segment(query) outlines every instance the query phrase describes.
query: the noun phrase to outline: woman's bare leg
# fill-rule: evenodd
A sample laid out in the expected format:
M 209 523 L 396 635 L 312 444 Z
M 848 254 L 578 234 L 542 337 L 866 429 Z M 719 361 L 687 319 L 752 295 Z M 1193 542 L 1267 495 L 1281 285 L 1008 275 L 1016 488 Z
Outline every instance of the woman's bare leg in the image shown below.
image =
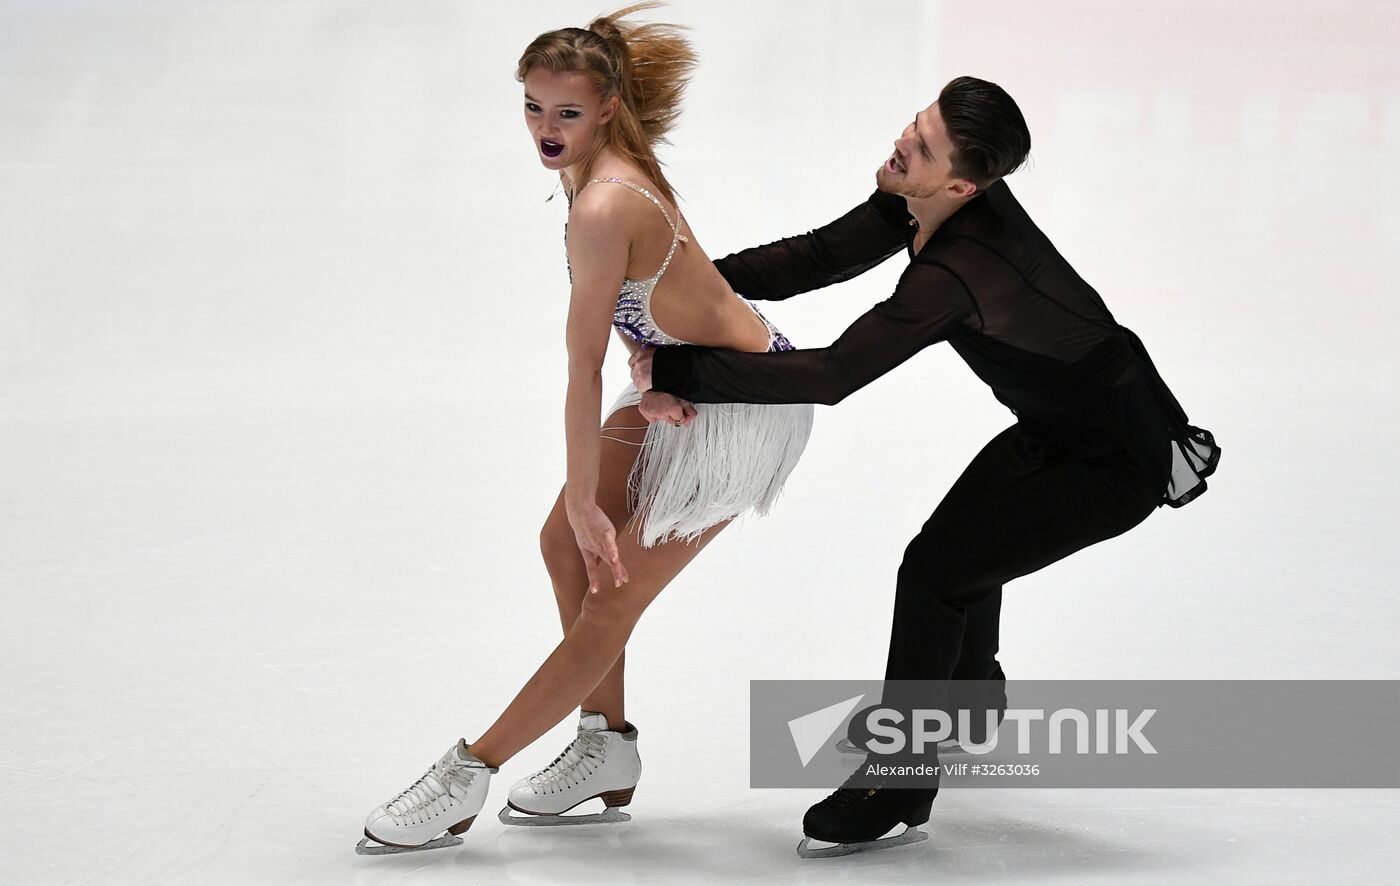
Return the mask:
M 587 573 L 565 511 L 564 494 L 562 490 L 541 531 L 540 542 L 542 555 L 553 586 L 564 635 L 579 617 L 588 583 Z M 625 725 L 624 691 L 625 649 L 606 676 L 580 705 L 584 710 L 601 713 L 606 717 L 609 729 L 620 730 Z M 632 448 L 615 441 L 604 441 L 603 458 L 633 454 L 622 450 Z
M 618 529 L 618 553 L 628 569 L 631 581 L 617 588 L 605 582 L 596 594 L 587 594 L 587 575 L 559 500 L 540 538 L 566 632 L 564 639 L 491 727 L 471 745 L 473 754 L 490 765 L 497 767 L 558 723 L 583 701 L 588 710 L 598 710 L 608 715 L 610 726 L 622 726 L 622 653 L 629 635 L 646 607 L 726 524 L 712 526 L 694 543 L 671 542 L 643 549 L 633 534 L 624 528 L 627 521 L 627 478 L 639 449 L 635 446 L 605 439 L 600 461 L 598 503 Z M 634 406 L 616 412 L 605 426 L 644 428 L 646 423 Z M 640 442 L 643 431 L 611 431 L 607 434 Z M 604 679 L 615 679 L 615 684 L 603 685 Z
M 588 582 L 587 573 L 565 508 L 565 493 L 562 488 L 540 534 L 541 552 L 554 589 L 563 631 L 566 635 L 580 613 Z M 630 471 L 645 436 L 646 423 L 635 408 L 620 410 L 603 423 L 600 457 L 600 476 L 613 476 Z M 621 730 L 625 724 L 624 691 L 625 649 L 613 667 L 581 704 L 584 710 L 603 713 L 610 729 Z M 622 461 L 626 465 L 613 465 L 614 460 Z M 608 494 L 600 489 L 600 496 Z

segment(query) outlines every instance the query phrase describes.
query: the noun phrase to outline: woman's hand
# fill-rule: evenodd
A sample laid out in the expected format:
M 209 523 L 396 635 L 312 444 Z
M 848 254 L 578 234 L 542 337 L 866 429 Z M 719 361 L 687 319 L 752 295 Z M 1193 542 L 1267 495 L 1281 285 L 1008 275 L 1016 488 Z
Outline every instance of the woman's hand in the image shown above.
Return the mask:
M 692 403 L 669 394 L 653 391 L 647 391 L 641 395 L 641 400 L 638 407 L 643 418 L 649 422 L 666 421 L 678 427 L 688 426 L 698 413 Z
M 567 508 L 567 516 L 572 527 L 587 571 L 590 593 L 597 593 L 600 584 L 602 563 L 606 562 L 610 566 L 615 588 L 628 581 L 627 571 L 621 561 L 616 542 L 616 530 L 604 511 L 593 502 L 583 506 Z

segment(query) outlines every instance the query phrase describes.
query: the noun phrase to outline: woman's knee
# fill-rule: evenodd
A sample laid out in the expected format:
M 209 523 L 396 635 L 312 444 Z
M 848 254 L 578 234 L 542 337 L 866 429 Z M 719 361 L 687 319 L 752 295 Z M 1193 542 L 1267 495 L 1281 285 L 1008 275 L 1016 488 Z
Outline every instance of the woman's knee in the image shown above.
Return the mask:
M 628 636 L 639 620 L 646 607 L 641 595 L 625 585 L 620 588 L 605 586 L 599 589 L 597 593 L 585 593 L 580 610 L 580 620 L 598 630 Z
M 572 528 L 566 519 L 559 519 L 552 513 L 541 529 L 539 536 L 540 551 L 546 566 L 552 576 L 559 568 L 569 563 L 568 558 L 579 558 L 579 552 Z

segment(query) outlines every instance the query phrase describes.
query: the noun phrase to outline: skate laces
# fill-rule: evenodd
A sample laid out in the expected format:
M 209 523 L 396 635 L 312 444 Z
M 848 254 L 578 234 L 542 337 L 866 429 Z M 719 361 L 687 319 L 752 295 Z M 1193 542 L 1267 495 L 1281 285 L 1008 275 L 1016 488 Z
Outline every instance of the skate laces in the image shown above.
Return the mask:
M 851 782 L 857 781 L 861 776 L 859 769 L 848 778 L 846 784 L 839 788 L 828 798 L 828 802 L 838 806 L 850 806 L 858 803 L 885 787 L 885 782 L 882 780 L 872 785 L 857 787 L 850 786 Z
M 465 796 L 476 773 L 464 763 L 454 763 L 446 757 L 433 765 L 419 780 L 402 792 L 386 805 L 386 811 L 397 818 L 416 823 L 422 822 L 429 812 L 445 810 L 453 798 L 452 787 L 458 788 L 459 795 Z M 456 756 L 453 750 L 450 756 Z
M 529 778 L 530 783 L 535 787 L 550 791 L 575 784 L 588 777 L 602 763 L 607 740 L 597 732 L 580 728 L 575 739 L 551 764 Z
M 834 806 L 846 806 L 855 805 L 865 798 L 872 789 L 868 788 L 850 788 L 845 787 L 837 789 L 827 800 Z

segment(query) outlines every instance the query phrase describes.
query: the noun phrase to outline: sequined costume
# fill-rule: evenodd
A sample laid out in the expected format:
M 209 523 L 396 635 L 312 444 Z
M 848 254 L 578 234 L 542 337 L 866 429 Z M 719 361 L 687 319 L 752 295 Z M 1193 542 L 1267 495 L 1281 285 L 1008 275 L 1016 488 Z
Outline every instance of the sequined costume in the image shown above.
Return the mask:
M 650 422 L 628 479 L 632 516 L 629 526 L 645 548 L 670 539 L 694 540 L 707 528 L 751 510 L 766 515 L 806 446 L 814 417 L 811 404 L 760 405 L 728 403 L 696 404 L 697 415 L 685 428 L 663 422 Z M 588 182 L 623 185 L 652 201 L 674 231 L 672 241 L 662 265 L 653 276 L 643 279 L 624 279 L 614 312 L 613 326 L 637 342 L 659 348 L 693 344 L 665 333 L 655 322 L 650 308 L 653 291 L 669 266 L 680 243 L 687 241 L 679 212 L 673 221 L 662 202 L 646 188 L 620 178 L 599 178 Z M 769 332 L 769 352 L 795 350 L 793 346 L 750 301 L 740 299 L 763 321 Z M 630 382 L 604 415 L 610 416 L 620 409 L 640 403 L 641 396 Z

